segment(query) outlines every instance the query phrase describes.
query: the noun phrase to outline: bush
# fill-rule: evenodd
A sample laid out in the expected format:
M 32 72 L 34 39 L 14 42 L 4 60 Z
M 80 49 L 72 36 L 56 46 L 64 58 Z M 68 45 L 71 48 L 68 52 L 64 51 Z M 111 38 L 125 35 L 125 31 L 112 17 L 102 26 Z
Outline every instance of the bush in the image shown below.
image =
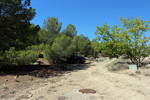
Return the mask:
M 110 66 L 108 68 L 109 71 L 116 71 L 121 70 L 128 69 L 128 64 L 118 64 Z
M 110 63 L 105 66 L 107 66 L 109 71 L 117 71 L 127 69 L 129 68 L 129 63 L 132 63 L 128 60 L 130 59 L 123 59 L 121 56 L 120 58 L 116 59 L 118 58 L 114 58 L 112 61 L 111 63 L 110 61 Z
M 54 42 L 52 46 L 46 45 L 46 49 L 44 51 L 44 58 L 46 59 L 51 63 L 56 63 L 54 64 L 63 63 L 67 61 L 67 60 L 66 58 L 71 55 L 74 51 L 75 47 L 76 46 L 72 45 L 71 44 L 72 39 L 71 38 L 64 35 L 60 36 L 62 37 L 57 37 Z
M 39 56 L 39 52 L 37 51 L 20 51 L 17 56 L 17 58 L 15 62 L 14 60 L 14 64 L 16 62 L 17 66 L 18 65 L 24 65 L 32 63 L 36 61 L 37 61 L 37 60 Z
M 28 50 L 35 51 L 39 51 L 40 52 L 44 50 L 45 48 L 44 43 L 43 43 L 39 45 L 28 46 L 26 49 L 28 52 Z
M 57 56 L 56 56 L 54 51 L 51 49 L 50 45 L 46 45 L 46 47 L 44 51 L 44 58 L 50 62 L 48 63 L 55 63 L 56 59 Z
M 45 48 L 44 45 L 45 44 L 40 44 L 42 45 L 36 45 L 27 47 L 26 50 L 17 51 L 16 52 L 15 47 L 12 47 L 8 50 L 7 50 L 4 52 L 1 51 L 0 54 L 1 55 L 0 59 L 1 63 L 0 62 L 0 67 L 3 67 L 9 65 L 14 65 L 12 64 L 18 65 L 22 65 L 31 64 L 31 63 L 36 61 L 38 58 L 41 50 Z

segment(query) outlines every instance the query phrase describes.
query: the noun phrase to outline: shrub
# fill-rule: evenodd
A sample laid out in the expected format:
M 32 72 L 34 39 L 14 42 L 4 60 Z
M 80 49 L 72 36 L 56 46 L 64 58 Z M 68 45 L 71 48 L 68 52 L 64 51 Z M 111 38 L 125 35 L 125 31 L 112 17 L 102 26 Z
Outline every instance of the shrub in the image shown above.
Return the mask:
M 58 56 L 56 56 L 54 51 L 51 49 L 50 45 L 46 45 L 46 47 L 44 51 L 44 58 L 50 62 L 48 63 L 55 63 L 55 62 L 57 58 L 56 57 Z
M 138 70 L 134 73 L 139 74 L 141 74 L 141 72 L 142 71 Z
M 55 63 L 59 64 L 57 63 L 62 63 L 66 62 L 67 59 L 66 58 L 71 55 L 74 51 L 75 47 L 76 46 L 72 45 L 71 44 L 72 39 L 71 38 L 64 35 L 60 36 L 62 37 L 57 37 L 54 42 L 52 46 L 46 45 L 46 49 L 44 51 L 44 58 L 46 59 L 51 63 Z
M 121 58 L 116 59 L 118 58 L 112 59 L 114 60 L 105 66 L 107 66 L 109 71 L 115 71 L 127 69 L 129 68 L 129 64 L 127 63 L 130 63 L 128 59 L 123 59 L 120 57 Z
M 4 52 L 1 51 L 0 54 L 1 55 L 0 59 L 1 63 L 0 62 L 0 67 L 4 67 L 5 66 L 14 64 L 17 65 L 24 65 L 29 64 L 36 61 L 38 58 L 41 50 L 45 48 L 44 45 L 45 44 L 40 44 L 42 45 L 36 45 L 27 47 L 26 50 L 17 51 L 16 52 L 15 47 L 12 47 L 8 50 L 7 50 Z

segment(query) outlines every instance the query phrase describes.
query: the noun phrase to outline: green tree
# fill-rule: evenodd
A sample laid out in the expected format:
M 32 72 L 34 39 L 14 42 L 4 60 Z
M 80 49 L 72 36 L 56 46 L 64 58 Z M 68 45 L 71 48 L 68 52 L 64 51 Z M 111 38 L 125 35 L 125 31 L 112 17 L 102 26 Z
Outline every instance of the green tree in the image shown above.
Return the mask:
M 70 24 L 69 24 L 66 29 L 63 30 L 62 33 L 63 34 L 67 35 L 65 36 L 70 36 L 72 38 L 77 34 L 76 27 L 74 25 Z
M 0 3 L 0 46 L 1 44 L 0 52 L 1 50 L 3 51 L 8 50 L 11 46 L 14 47 L 19 48 L 23 48 L 24 46 L 24 45 L 28 39 L 28 37 L 32 34 L 30 28 L 31 25 L 30 22 L 34 17 L 36 13 L 35 12 L 35 8 L 34 10 L 31 6 L 30 8 L 30 0 L 1 0 Z
M 53 46 L 47 45 L 45 50 L 44 51 L 44 58 L 46 59 L 51 63 L 55 63 L 60 64 L 58 63 L 63 63 L 67 60 L 66 58 L 71 55 L 74 51 L 75 47 L 76 46 L 72 45 L 71 44 L 72 39 L 68 36 L 68 37 L 65 35 L 60 36 L 62 37 L 57 37 L 52 45 Z
M 92 55 L 95 59 L 98 55 L 99 52 L 100 54 L 101 48 L 100 43 L 96 40 L 98 39 L 93 39 L 91 43 L 91 49 Z
M 29 30 L 30 34 L 31 35 L 27 36 L 27 40 L 25 41 L 26 45 L 26 47 L 30 45 L 35 45 L 40 44 L 39 39 L 38 33 L 40 30 L 40 29 L 39 25 L 34 25 L 33 22 L 30 26 L 30 32 Z
M 88 37 L 86 37 L 82 34 L 79 36 L 75 35 L 72 41 L 72 44 L 76 46 L 75 53 L 80 54 L 86 56 L 90 54 L 91 48 L 91 42 Z
M 76 45 L 74 46 L 76 47 L 74 53 L 77 54 L 78 54 L 78 53 L 80 49 L 78 45 L 79 37 L 80 36 L 75 35 L 73 39 L 72 40 L 72 45 Z
M 39 48 L 38 45 L 36 45 L 34 44 L 38 44 L 38 32 L 40 29 L 41 28 L 37 25 L 31 24 L 30 22 L 34 17 L 36 13 L 35 12 L 35 8 L 34 10 L 31 6 L 30 8 L 30 0 L 1 0 L 0 3 L 0 46 L 1 44 L 0 53 L 0 67 L 4 67 L 5 66 L 14 64 L 18 65 L 29 64 L 34 61 L 36 61 L 39 55 L 40 50 L 24 50 L 26 48 L 34 48 L 31 45 L 35 45 L 34 49 L 35 49 L 35 47 Z
M 116 26 L 116 25 L 113 26 L 110 32 L 110 25 L 109 27 L 106 23 L 102 26 L 104 27 L 99 27 L 98 25 L 97 30 L 95 34 L 96 34 L 101 43 L 103 52 L 104 52 L 112 58 L 114 57 L 118 57 L 122 55 L 124 55 L 131 60 L 133 64 L 135 64 L 139 67 L 140 67 L 144 58 L 148 56 L 150 52 L 150 50 L 147 43 L 149 42 L 150 37 L 147 37 L 145 36 L 147 32 L 150 28 L 149 23 L 150 21 L 141 20 L 140 17 L 136 18 L 137 19 L 130 18 L 124 19 L 120 17 L 121 25 Z
M 39 31 L 39 40 L 44 43 L 52 45 L 55 39 L 58 35 L 61 29 L 62 23 L 60 22 L 58 22 L 58 18 L 52 17 L 51 19 L 49 16 L 47 20 L 44 20 L 44 24 L 43 28 Z

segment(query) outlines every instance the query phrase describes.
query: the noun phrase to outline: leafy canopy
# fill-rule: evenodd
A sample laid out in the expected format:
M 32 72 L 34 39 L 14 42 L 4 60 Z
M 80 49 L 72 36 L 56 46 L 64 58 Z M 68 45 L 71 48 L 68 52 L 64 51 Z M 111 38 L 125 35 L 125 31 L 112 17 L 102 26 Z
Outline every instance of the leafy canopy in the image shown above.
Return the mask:
M 66 58 L 71 55 L 74 51 L 75 47 L 74 45 L 71 45 L 72 40 L 69 36 L 63 35 L 61 37 L 57 37 L 52 45 L 53 46 L 47 45 L 45 50 L 44 51 L 44 57 L 51 63 L 55 63 L 59 64 L 57 63 L 62 63 L 66 61 L 67 60 Z
M 91 52 L 93 57 L 95 58 L 99 55 L 97 54 L 100 53 L 101 49 L 100 43 L 96 40 L 98 39 L 93 39 L 91 43 Z
M 62 32 L 62 34 L 66 34 L 64 35 L 68 36 L 72 38 L 77 34 L 76 27 L 74 26 L 75 25 L 69 24 L 66 29 L 65 28 Z
M 124 19 L 120 17 L 121 25 L 115 25 L 112 27 L 108 26 L 106 22 L 103 26 L 104 27 L 101 27 L 97 26 L 97 30 L 95 34 L 97 35 L 97 37 L 101 43 L 102 50 L 111 58 L 116 57 L 120 57 L 118 56 L 124 55 L 128 58 L 135 64 L 139 66 L 141 66 L 141 64 L 145 57 L 148 56 L 150 51 L 147 44 L 149 41 L 150 37 L 145 37 L 147 36 L 147 32 L 150 28 L 149 21 L 147 21 L 143 20 L 139 17 L 135 19 L 131 18 Z
M 30 0 L 1 0 L 0 3 L 0 44 L 1 46 L 0 50 L 4 51 L 9 49 L 12 45 L 12 47 L 20 48 L 25 47 L 26 43 L 31 35 L 33 36 L 34 35 L 30 32 L 33 31 L 33 28 L 30 29 L 31 24 L 30 23 L 30 22 L 34 17 L 36 13 L 35 12 L 35 8 L 34 10 L 31 6 L 30 8 Z M 39 27 L 36 27 L 35 31 L 37 28 L 39 31 Z
M 79 36 L 75 35 L 72 41 L 72 45 L 75 45 L 76 46 L 75 51 L 75 53 L 84 55 L 85 56 L 89 55 L 91 50 L 91 42 L 88 37 L 86 37 L 82 34 Z
M 47 20 L 44 20 L 44 25 L 42 29 L 40 30 L 39 34 L 39 38 L 41 42 L 52 45 L 55 39 L 58 35 L 61 29 L 62 25 L 62 23 L 60 22 L 58 22 L 58 18 L 52 17 L 51 19 L 49 16 Z

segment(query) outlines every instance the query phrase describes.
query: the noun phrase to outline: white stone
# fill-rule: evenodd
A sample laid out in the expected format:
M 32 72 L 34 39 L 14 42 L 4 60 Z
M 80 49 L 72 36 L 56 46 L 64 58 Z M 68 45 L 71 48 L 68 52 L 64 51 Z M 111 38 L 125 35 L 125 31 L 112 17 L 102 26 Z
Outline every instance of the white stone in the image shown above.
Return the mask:
M 129 69 L 132 70 L 137 70 L 137 65 L 129 65 Z

